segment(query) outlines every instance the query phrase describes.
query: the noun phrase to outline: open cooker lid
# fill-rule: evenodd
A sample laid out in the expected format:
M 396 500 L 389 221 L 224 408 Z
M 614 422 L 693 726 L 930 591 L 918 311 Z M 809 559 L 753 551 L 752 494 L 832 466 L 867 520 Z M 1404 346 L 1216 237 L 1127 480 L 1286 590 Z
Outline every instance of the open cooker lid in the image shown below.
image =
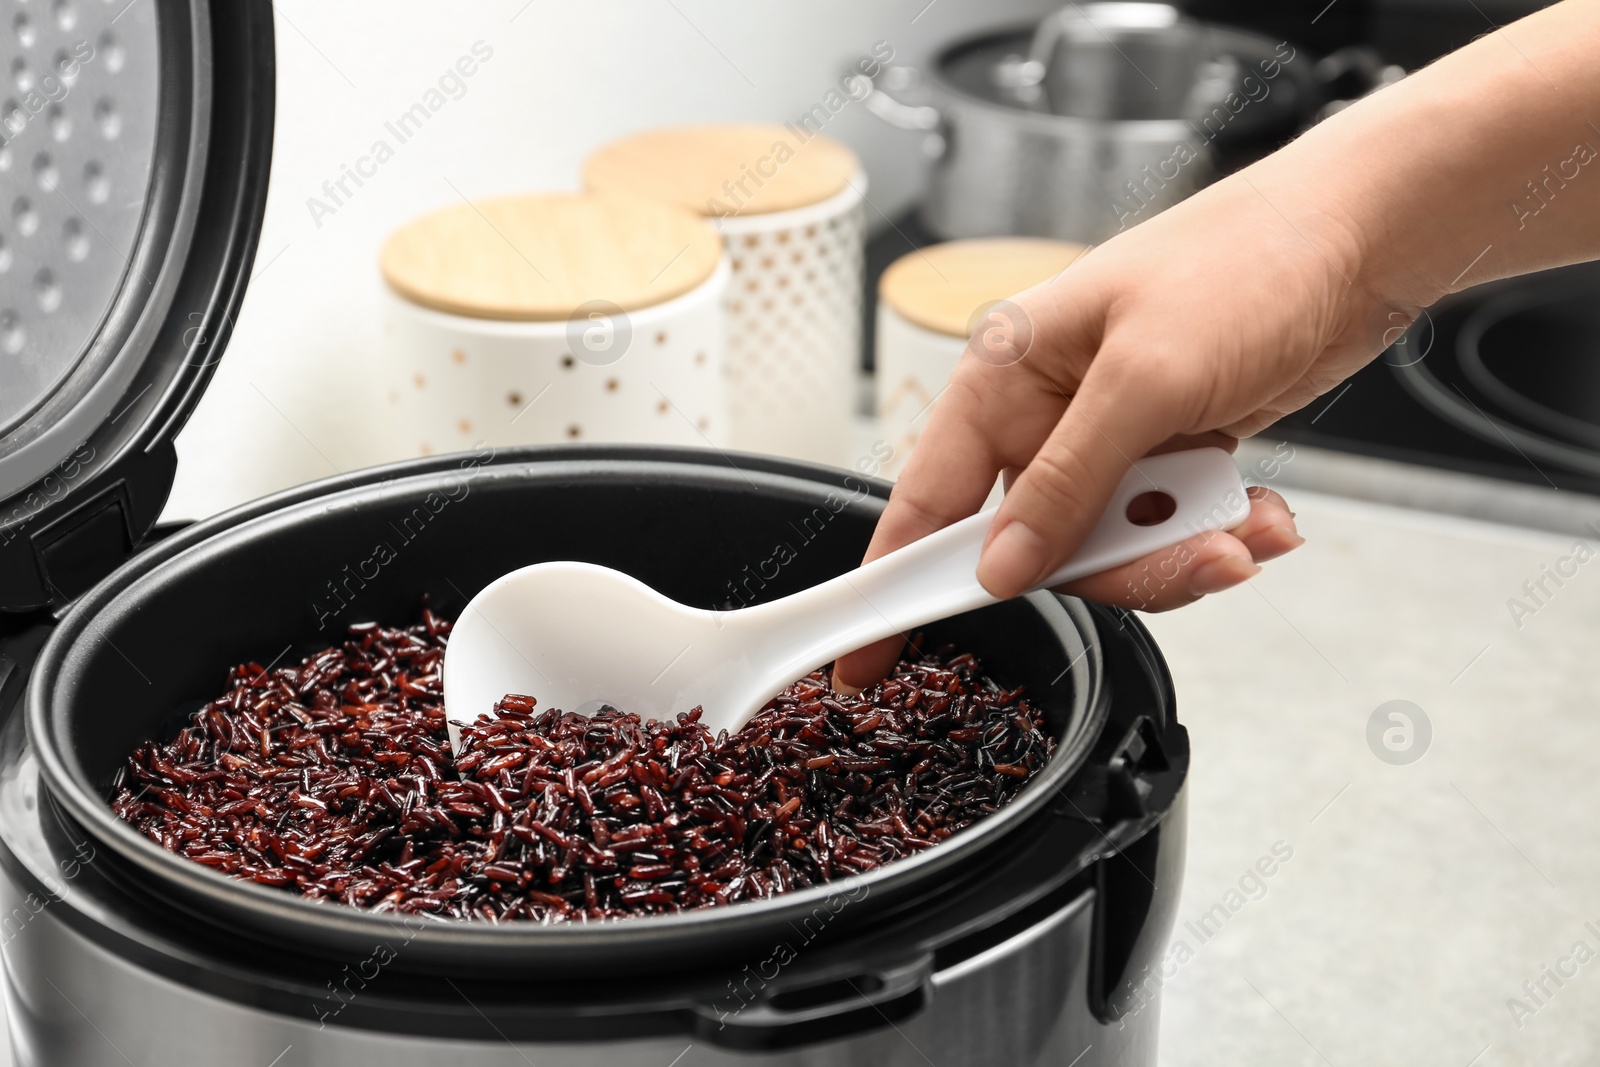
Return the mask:
M 266 195 L 274 106 L 273 25 L 268 0 L 67 0 L 22 6 L 0 31 L 0 60 L 10 81 L 0 105 L 0 425 L 0 611 L 61 606 L 121 564 L 155 522 L 171 488 L 176 463 L 172 441 L 195 405 L 228 339 L 253 259 Z

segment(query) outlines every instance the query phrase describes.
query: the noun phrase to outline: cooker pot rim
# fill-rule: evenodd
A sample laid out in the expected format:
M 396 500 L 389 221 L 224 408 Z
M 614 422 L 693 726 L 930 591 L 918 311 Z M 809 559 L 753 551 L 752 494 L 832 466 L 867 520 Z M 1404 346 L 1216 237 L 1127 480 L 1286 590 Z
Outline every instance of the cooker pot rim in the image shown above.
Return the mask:
M 27 691 L 27 733 L 54 808 L 144 875 L 151 875 L 205 912 L 247 917 L 278 935 L 296 936 L 337 952 L 400 934 L 416 955 L 455 959 L 463 952 L 510 963 L 529 950 L 579 959 L 591 951 L 640 944 L 668 945 L 711 929 L 736 937 L 849 894 L 904 888 L 996 843 L 1038 811 L 1080 770 L 1099 736 L 1108 698 L 1102 683 L 1099 636 L 1084 604 L 1047 593 L 1030 595 L 1036 610 L 1059 617 L 1058 631 L 1077 634 L 1079 649 L 1072 665 L 1074 709 L 1056 757 L 1009 805 L 933 848 L 865 873 L 755 901 L 670 914 L 557 925 L 424 920 L 314 900 L 230 877 L 163 849 L 117 816 L 73 755 L 64 727 L 75 651 L 95 638 L 98 621 L 136 607 L 143 592 L 156 587 L 168 569 L 248 540 L 262 530 L 311 513 L 388 494 L 420 492 L 447 477 L 461 477 L 458 454 L 379 467 L 303 486 L 250 503 L 196 524 L 140 554 L 80 598 L 47 641 Z M 868 484 L 871 498 L 886 498 L 889 484 L 825 466 L 743 455 L 735 468 L 727 455 L 702 449 L 550 446 L 502 450 L 469 478 L 547 478 L 646 469 L 658 477 L 671 471 L 714 480 L 762 478 L 775 485 L 785 481 Z

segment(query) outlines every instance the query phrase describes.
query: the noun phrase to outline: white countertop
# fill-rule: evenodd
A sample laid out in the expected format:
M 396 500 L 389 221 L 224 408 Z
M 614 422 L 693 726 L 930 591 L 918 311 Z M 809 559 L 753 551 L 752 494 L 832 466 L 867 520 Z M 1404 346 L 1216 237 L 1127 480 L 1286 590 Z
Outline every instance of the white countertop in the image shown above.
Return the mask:
M 1600 788 L 1593 764 L 1600 738 L 1593 679 L 1600 641 L 1600 558 L 1583 565 L 1517 626 L 1507 602 L 1530 580 L 1571 552 L 1575 538 L 1286 490 L 1308 544 L 1242 587 L 1148 621 L 1176 677 L 1180 714 L 1193 739 L 1187 872 L 1163 1005 L 1162 1064 L 1438 1065 L 1442 1067 L 1593 1064 L 1600 1046 L 1600 856 L 1593 829 Z M 1432 722 L 1432 746 L 1415 764 L 1391 766 L 1368 749 L 1367 721 L 1379 704 L 1398 698 L 1415 702 Z M 1271 876 L 1228 893 L 1280 841 L 1293 851 Z M 1558 966 L 1572 976 L 1530 998 L 1522 986 Z M 1193 955 L 1177 966 L 1179 940 Z M 1512 996 L 1527 1006 L 1513 1019 Z

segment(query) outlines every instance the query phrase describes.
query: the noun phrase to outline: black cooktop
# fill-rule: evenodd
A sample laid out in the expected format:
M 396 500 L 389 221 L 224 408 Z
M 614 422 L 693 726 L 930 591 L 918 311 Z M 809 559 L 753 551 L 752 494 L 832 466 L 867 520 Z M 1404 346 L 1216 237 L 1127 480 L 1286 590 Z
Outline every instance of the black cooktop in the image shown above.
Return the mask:
M 1388 351 L 1329 394 L 1264 431 L 1263 435 L 1330 449 L 1600 496 L 1600 264 L 1583 264 L 1475 287 L 1435 305 Z M 877 279 L 894 259 L 936 241 L 911 212 L 896 219 L 868 243 L 863 338 L 866 370 L 872 368 Z
M 1395 345 L 1343 385 L 1265 431 L 1265 435 L 1311 445 L 1580 492 L 1600 495 L 1600 264 L 1584 264 L 1469 289 L 1436 305 Z

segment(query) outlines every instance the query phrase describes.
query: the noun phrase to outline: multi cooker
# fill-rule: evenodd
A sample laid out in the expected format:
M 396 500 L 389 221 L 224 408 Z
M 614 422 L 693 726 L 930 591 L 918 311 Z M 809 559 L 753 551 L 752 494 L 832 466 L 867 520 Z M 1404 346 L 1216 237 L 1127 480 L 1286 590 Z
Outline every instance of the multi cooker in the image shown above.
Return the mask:
M 290 490 L 181 529 L 156 525 L 176 468 L 172 441 L 221 356 L 253 260 L 271 144 L 273 81 L 271 5 L 237 0 L 147 0 L 52 28 L 67 56 L 79 36 L 95 49 L 60 103 L 92 126 L 110 89 L 89 82 L 90 71 L 144 76 L 144 159 L 81 159 L 60 180 L 114 179 L 106 210 L 143 195 L 120 268 L 94 263 L 101 288 L 49 310 L 36 301 L 18 320 L 72 312 L 78 325 L 31 333 L 29 395 L 0 417 L 0 673 L 0 951 L 14 1055 L 22 1067 L 147 1063 L 299 1065 L 730 1064 L 1154 1064 L 1159 1013 L 1149 977 L 1171 930 L 1182 871 L 1188 742 L 1159 652 L 1131 614 L 1039 593 L 929 626 L 927 640 L 972 650 L 1005 684 L 1026 686 L 1059 743 L 1056 756 L 1010 806 L 925 853 L 875 871 L 765 900 L 683 914 L 569 925 L 455 923 L 362 912 L 231 879 L 167 853 L 111 816 L 110 777 L 136 743 L 165 733 L 222 686 L 230 664 L 292 658 L 336 641 L 350 622 L 411 619 L 424 601 L 447 616 L 504 571 L 543 559 L 579 559 L 621 568 L 688 604 L 727 607 L 730 587 L 782 542 L 793 556 L 759 591 L 778 598 L 857 563 L 889 488 L 850 472 L 757 456 L 684 449 L 585 446 L 479 451 L 371 469 Z M 29 268 L 76 285 L 81 257 L 44 264 L 42 247 Z M 25 163 L 46 141 L 7 145 Z M 40 28 L 33 50 L 54 55 Z

